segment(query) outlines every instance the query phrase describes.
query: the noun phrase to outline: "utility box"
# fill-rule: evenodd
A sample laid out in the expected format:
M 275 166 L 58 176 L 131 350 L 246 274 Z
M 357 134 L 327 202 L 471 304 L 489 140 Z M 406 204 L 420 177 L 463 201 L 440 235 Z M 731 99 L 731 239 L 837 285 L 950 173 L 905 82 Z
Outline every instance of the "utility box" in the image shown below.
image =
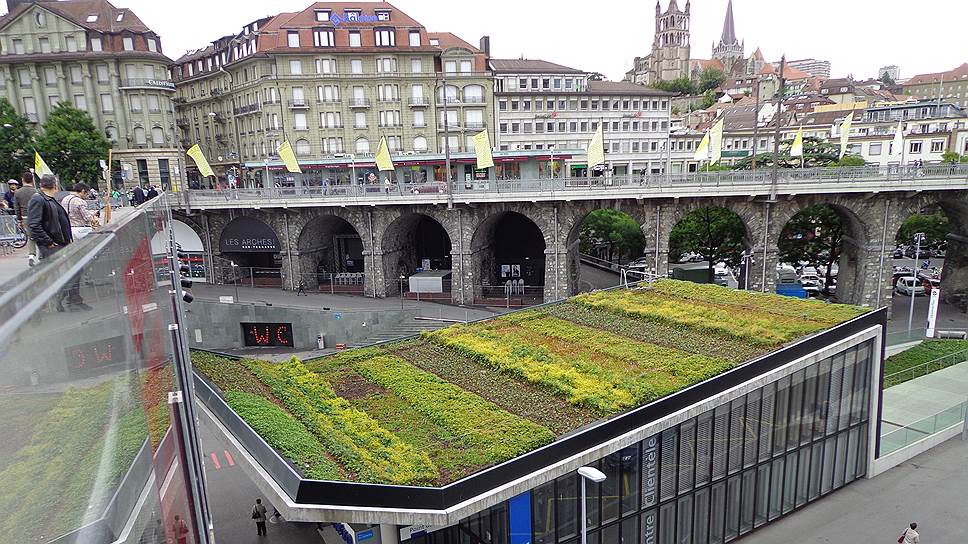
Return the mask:
M 317 349 L 321 349 L 319 350 L 325 349 L 325 335 L 321 334 L 317 336 Z

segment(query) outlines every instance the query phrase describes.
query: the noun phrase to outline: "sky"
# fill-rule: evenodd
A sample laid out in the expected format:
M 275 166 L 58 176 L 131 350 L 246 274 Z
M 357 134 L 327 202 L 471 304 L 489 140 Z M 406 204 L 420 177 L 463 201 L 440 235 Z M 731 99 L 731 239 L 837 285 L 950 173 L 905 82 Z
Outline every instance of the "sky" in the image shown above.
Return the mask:
M 737 36 L 745 42 L 747 56 L 759 46 L 768 60 L 812 58 L 830 60 L 833 76 L 875 77 L 880 66 L 897 64 L 903 77 L 951 69 L 968 60 L 964 39 L 968 0 L 733 0 Z M 614 81 L 621 79 L 635 57 L 649 54 L 653 38 L 655 5 L 653 1 L 599 0 L 591 3 L 572 0 L 496 0 L 472 1 L 390 0 L 393 4 L 432 31 L 451 31 L 475 46 L 483 34 L 491 37 L 491 57 L 541 59 L 588 71 L 599 71 Z M 163 49 L 173 59 L 188 50 L 202 47 L 220 36 L 238 33 L 244 25 L 263 16 L 308 8 L 312 0 L 112 0 L 117 6 L 130 8 L 162 38 Z M 692 0 L 691 28 L 692 58 L 710 58 L 712 43 L 721 36 L 727 0 Z M 663 12 L 670 0 L 661 0 Z M 686 0 L 678 0 L 681 9 Z

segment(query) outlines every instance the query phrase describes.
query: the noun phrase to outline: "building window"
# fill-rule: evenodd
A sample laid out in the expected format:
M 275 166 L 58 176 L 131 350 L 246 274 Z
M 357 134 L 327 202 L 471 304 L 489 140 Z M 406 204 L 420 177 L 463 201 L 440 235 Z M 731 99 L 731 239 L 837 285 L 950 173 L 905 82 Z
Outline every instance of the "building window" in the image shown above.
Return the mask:
M 86 22 L 89 23 L 97 22 L 98 18 L 98 14 L 91 14 L 86 17 Z
M 299 35 L 298 31 L 289 31 L 287 34 L 287 41 L 288 47 L 292 48 L 296 48 L 300 47 L 300 42 Z
M 370 152 L 370 148 L 368 140 L 365 138 L 361 137 L 356 140 L 355 145 L 356 153 L 362 154 L 366 154 Z
M 160 180 L 162 188 L 166 190 L 170 187 L 171 178 L 170 177 L 170 168 L 168 159 L 158 159 L 158 167 L 160 176 Z
M 24 45 L 23 40 L 19 39 L 13 39 L 12 42 L 13 47 L 12 48 L 15 54 L 25 54 L 25 49 Z
M 914 154 L 920 154 L 922 151 L 922 142 L 911 142 L 909 148 L 909 153 Z
M 418 31 L 409 31 L 409 45 L 412 47 L 418 47 L 421 45 L 420 32 Z
M 374 30 L 375 45 L 379 47 L 391 47 L 395 46 L 395 29 L 379 28 Z
M 48 86 L 56 86 L 57 80 L 55 68 L 51 67 L 44 67 L 44 74 L 45 84 Z
M 418 58 L 413 58 L 415 59 L 411 59 L 411 73 L 422 73 L 422 60 Z
M 378 21 L 389 21 L 390 19 L 390 12 L 386 10 L 375 10 L 375 13 Z
M 309 141 L 305 139 L 297 139 L 295 147 L 295 152 L 297 155 L 304 156 L 309 155 L 311 152 Z
M 308 130 L 307 118 L 306 113 L 302 112 L 298 112 L 294 114 L 294 130 Z
M 363 74 L 363 61 L 360 59 L 351 59 L 351 73 L 356 74 Z
M 366 128 L 367 125 L 366 120 L 366 116 L 365 112 L 355 112 L 354 128 Z
M 302 60 L 290 60 L 289 62 L 290 70 L 291 75 L 302 75 Z
M 143 112 L 143 107 L 141 97 L 142 96 L 134 94 L 129 96 L 130 104 L 130 108 L 132 112 Z
M 135 127 L 133 131 L 135 143 L 141 145 L 147 144 L 145 129 L 141 127 Z
M 445 61 L 444 66 L 444 71 L 447 73 L 456 73 L 457 71 L 457 62 L 455 61 Z
M 333 30 L 327 29 L 322 29 L 318 30 L 314 30 L 314 47 L 332 47 L 335 45 L 334 38 L 334 34 Z
M 469 73 L 473 72 L 473 65 L 472 61 L 468 60 L 461 60 L 460 63 L 460 73 Z
M 153 127 L 151 130 L 152 143 L 159 146 L 163 145 L 165 142 L 163 129 L 160 127 Z
M 416 136 L 413 141 L 413 151 L 427 151 L 427 141 L 425 137 L 421 136 Z
M 93 37 L 95 38 L 91 38 L 91 50 L 97 52 L 103 51 L 102 50 L 102 43 L 101 38 L 97 37 Z
M 154 94 L 147 95 L 148 103 L 148 108 L 150 113 L 161 113 L 160 105 L 159 96 Z
M 51 53 L 50 40 L 46 37 L 40 37 L 39 40 L 40 51 L 43 53 Z
M 78 94 L 73 96 L 74 102 L 75 107 L 83 111 L 87 111 L 86 97 L 82 94 Z
M 151 38 L 147 38 L 147 47 L 149 51 L 153 52 L 157 52 L 157 43 L 155 39 Z
M 80 66 L 71 66 L 70 68 L 71 80 L 73 84 L 80 84 L 82 81 L 82 71 Z
M 109 93 L 105 93 L 100 95 L 101 105 L 102 112 L 107 113 L 113 112 L 113 96 Z
M 942 153 L 944 150 L 944 140 L 936 140 L 931 142 L 931 153 Z
M 349 31 L 349 43 L 350 47 L 361 47 L 361 33 L 358 31 Z
M 133 42 L 133 38 L 129 37 L 124 37 L 123 40 L 123 49 L 126 51 L 133 51 L 134 49 Z
M 336 61 L 331 59 L 318 59 L 315 61 L 316 69 L 317 74 L 328 74 L 337 72 L 337 68 Z
M 392 58 L 383 58 L 377 59 L 377 71 L 380 73 L 395 73 L 397 70 L 396 63 L 396 59 L 391 57 Z
M 507 101 L 505 100 L 500 100 L 499 103 L 499 111 L 507 111 Z

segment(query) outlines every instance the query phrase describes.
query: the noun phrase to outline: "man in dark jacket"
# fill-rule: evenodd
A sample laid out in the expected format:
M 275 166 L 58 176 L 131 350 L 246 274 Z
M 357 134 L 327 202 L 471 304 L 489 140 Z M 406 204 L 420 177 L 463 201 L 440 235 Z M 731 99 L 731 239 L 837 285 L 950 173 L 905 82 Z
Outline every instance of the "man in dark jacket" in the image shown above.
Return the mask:
M 148 184 L 147 186 L 147 190 L 145 194 L 145 198 L 146 200 L 150 200 L 158 196 L 158 192 L 157 191 L 152 185 Z
M 132 206 L 139 206 L 145 202 L 145 194 L 143 190 L 140 185 L 136 185 L 132 191 Z
M 48 175 L 42 178 L 40 184 L 40 192 L 32 196 L 28 204 L 28 228 L 30 235 L 37 244 L 40 258 L 46 259 L 73 241 L 70 223 L 67 213 L 55 197 L 58 192 L 57 181 L 54 176 Z M 80 293 L 80 274 L 70 280 L 61 296 L 55 298 L 58 311 L 64 311 L 63 301 L 64 297 L 72 310 L 88 310 L 92 308 L 83 302 Z
M 33 266 L 38 263 L 37 250 L 37 246 L 30 234 L 27 224 L 28 203 L 33 195 L 37 194 L 37 190 L 34 186 L 34 177 L 32 172 L 25 171 L 22 176 L 22 186 L 14 193 L 14 210 L 17 220 L 27 234 L 27 251 L 28 265 Z

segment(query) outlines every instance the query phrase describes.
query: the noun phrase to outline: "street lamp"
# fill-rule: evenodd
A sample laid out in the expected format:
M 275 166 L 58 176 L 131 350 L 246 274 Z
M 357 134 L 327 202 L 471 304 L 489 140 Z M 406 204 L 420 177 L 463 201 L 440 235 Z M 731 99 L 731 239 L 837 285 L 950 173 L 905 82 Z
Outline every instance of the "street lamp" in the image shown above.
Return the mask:
M 550 179 L 555 180 L 555 168 L 554 157 L 555 145 L 551 144 L 547 147 L 550 151 Z
M 235 287 L 235 303 L 239 302 L 238 286 L 239 276 L 238 269 L 238 265 L 233 261 L 229 261 L 232 268 L 233 274 L 233 283 Z
M 8 128 L 6 129 L 13 128 L 13 125 L 9 123 L 4 123 L 3 126 L 3 128 Z
M 913 280 L 910 293 L 911 299 L 909 310 L 908 331 L 912 331 L 914 306 L 916 292 L 916 288 L 918 280 L 918 265 L 920 245 L 925 240 L 925 235 L 922 231 L 914 235 L 914 240 L 916 245 L 915 252 L 915 256 L 913 274 Z
M 588 466 L 585 466 L 578 469 L 578 473 L 581 478 L 581 544 L 587 544 L 587 517 L 586 510 L 587 506 L 586 491 L 586 480 L 590 480 L 594 483 L 601 483 L 606 479 L 606 475 L 596 468 Z

